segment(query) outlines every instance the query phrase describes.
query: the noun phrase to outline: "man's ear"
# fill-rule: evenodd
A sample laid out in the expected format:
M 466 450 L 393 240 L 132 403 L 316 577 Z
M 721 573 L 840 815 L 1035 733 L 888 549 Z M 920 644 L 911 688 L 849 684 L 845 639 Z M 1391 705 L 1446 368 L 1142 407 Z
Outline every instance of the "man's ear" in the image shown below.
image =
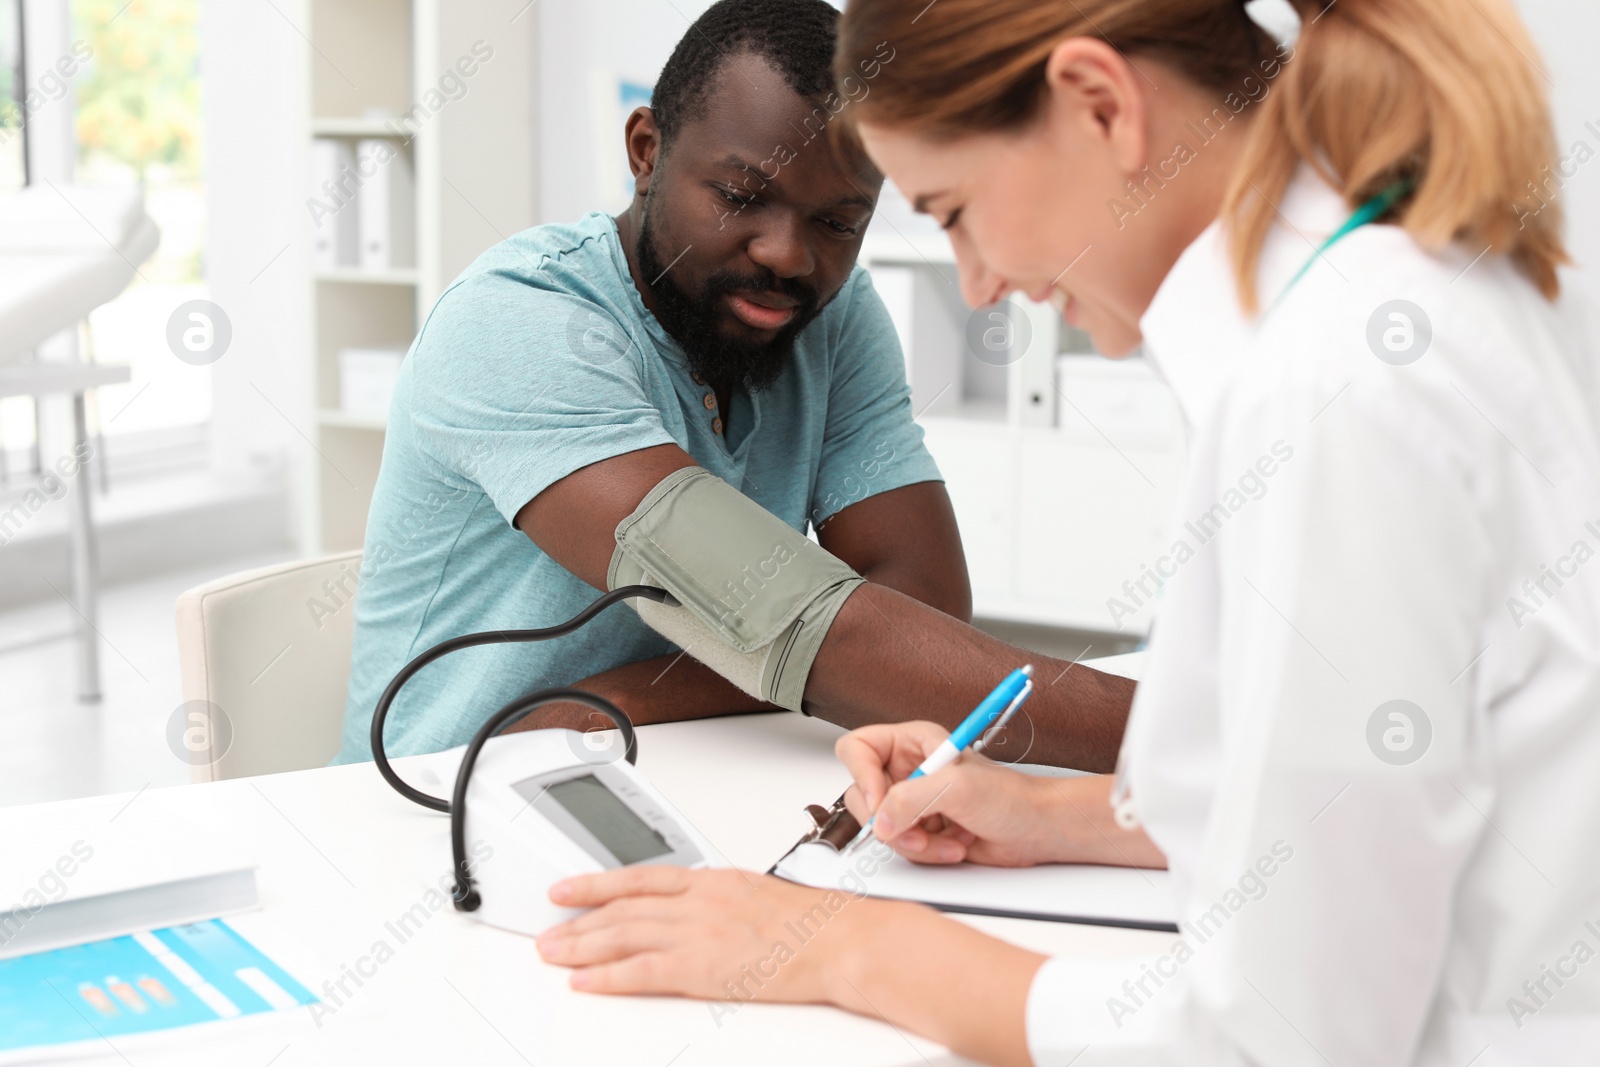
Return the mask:
M 634 109 L 628 117 L 625 127 L 625 145 L 631 170 L 635 178 L 635 195 L 643 195 L 647 192 L 651 178 L 658 162 L 661 146 L 661 136 L 652 111 L 648 106 L 641 106 Z

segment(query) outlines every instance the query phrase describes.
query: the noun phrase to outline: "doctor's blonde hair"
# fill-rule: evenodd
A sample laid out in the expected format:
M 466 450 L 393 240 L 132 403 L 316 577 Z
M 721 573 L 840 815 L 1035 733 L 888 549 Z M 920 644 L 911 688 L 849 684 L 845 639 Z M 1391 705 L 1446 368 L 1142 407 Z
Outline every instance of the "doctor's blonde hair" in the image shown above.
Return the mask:
M 1289 0 L 1302 17 L 1302 30 L 1292 49 L 1280 47 L 1246 15 L 1242 0 L 910 0 L 851 0 L 840 22 L 835 68 L 841 78 L 860 68 L 886 40 L 894 49 L 849 121 L 881 125 L 941 140 L 1021 128 L 1038 114 L 1046 93 L 1044 74 L 1049 55 L 1064 36 L 1095 36 L 1130 57 L 1158 57 L 1219 99 L 1259 98 L 1241 162 L 1222 203 L 1241 301 L 1251 311 L 1259 305 L 1254 281 L 1264 239 L 1275 221 L 1277 204 L 1301 163 L 1314 167 L 1355 207 L 1402 179 L 1412 186 L 1390 215 L 1423 246 L 1436 250 L 1451 242 L 1508 255 L 1548 299 L 1559 294 L 1557 267 L 1566 262 L 1556 190 L 1554 133 L 1535 48 L 1508 0 Z

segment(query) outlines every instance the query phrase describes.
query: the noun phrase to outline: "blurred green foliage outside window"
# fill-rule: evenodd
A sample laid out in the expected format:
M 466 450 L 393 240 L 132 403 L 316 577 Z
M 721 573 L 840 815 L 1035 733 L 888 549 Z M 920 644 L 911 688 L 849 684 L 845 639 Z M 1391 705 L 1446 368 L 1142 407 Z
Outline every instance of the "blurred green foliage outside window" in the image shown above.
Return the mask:
M 168 168 L 171 177 L 181 181 L 199 179 L 201 114 L 198 72 L 197 2 L 187 0 L 71 0 L 75 31 L 93 48 L 93 56 L 78 79 L 76 126 L 81 163 L 91 164 L 98 154 L 125 165 L 144 181 L 152 165 Z

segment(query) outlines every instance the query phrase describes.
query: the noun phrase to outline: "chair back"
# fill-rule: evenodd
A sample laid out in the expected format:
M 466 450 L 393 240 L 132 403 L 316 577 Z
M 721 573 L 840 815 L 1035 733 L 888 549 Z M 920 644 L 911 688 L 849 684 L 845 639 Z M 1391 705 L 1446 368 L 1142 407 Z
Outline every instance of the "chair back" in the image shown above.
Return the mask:
M 185 712 L 168 733 L 175 752 L 192 763 L 192 780 L 207 781 L 323 766 L 339 751 L 352 651 L 354 601 L 362 553 L 355 551 L 238 573 L 190 589 L 179 598 L 176 610 Z

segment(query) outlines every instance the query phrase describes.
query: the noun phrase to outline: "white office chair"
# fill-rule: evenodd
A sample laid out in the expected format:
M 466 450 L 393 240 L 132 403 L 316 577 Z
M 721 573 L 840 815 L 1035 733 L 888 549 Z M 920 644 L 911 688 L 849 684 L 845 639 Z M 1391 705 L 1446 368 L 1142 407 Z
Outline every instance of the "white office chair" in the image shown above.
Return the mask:
M 351 657 L 354 597 L 361 556 L 359 550 L 239 573 L 190 589 L 178 599 L 176 611 L 185 710 L 180 753 L 192 763 L 192 780 L 208 781 L 324 766 L 339 750 Z

